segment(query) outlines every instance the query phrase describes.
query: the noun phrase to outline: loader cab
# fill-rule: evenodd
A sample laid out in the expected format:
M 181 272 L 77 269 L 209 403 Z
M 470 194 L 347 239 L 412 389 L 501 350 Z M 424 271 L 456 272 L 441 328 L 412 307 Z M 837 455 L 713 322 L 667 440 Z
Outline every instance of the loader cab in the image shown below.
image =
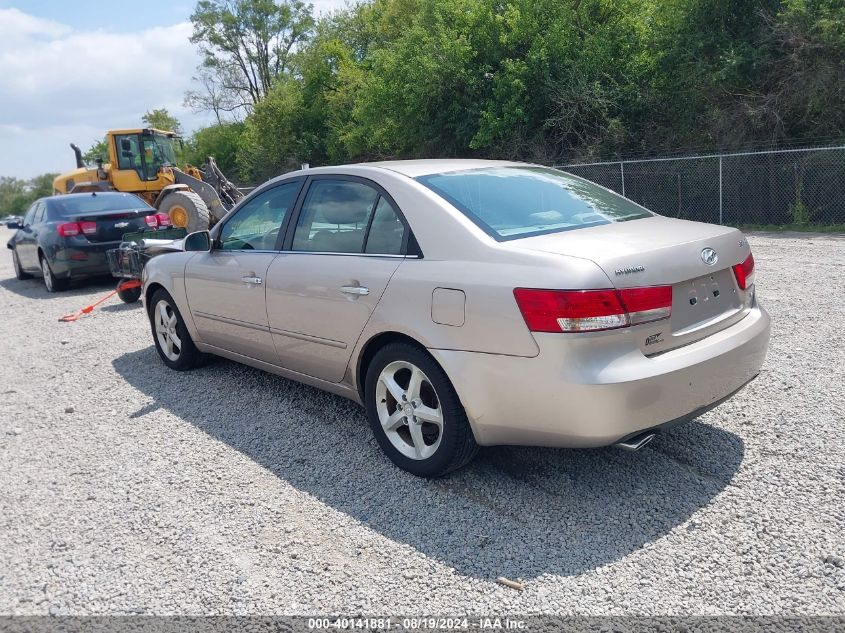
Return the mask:
M 117 130 L 108 133 L 112 183 L 115 189 L 122 191 L 156 191 L 173 182 L 172 176 L 161 170 L 163 168 L 176 166 L 176 145 L 181 141 L 174 133 L 153 129 L 136 129 L 134 130 Z

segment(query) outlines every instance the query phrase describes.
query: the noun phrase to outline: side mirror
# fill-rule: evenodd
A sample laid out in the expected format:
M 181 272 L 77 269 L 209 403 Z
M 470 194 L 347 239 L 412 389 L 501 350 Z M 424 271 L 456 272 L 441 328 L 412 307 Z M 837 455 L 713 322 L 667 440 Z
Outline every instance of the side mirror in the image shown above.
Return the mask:
M 6 227 L 10 229 L 18 229 L 22 228 L 22 223 L 19 221 L 11 221 L 6 223 Z
M 184 251 L 193 252 L 211 252 L 212 242 L 209 231 L 205 230 L 192 233 L 184 237 L 183 246 Z

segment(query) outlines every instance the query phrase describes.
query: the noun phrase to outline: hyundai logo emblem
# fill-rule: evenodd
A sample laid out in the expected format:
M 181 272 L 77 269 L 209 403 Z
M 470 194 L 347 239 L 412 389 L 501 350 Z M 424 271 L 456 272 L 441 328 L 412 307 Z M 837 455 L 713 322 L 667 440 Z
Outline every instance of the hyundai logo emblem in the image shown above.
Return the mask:
M 718 260 L 717 252 L 711 248 L 704 248 L 701 252 L 700 256 L 702 261 L 709 266 L 715 265 Z

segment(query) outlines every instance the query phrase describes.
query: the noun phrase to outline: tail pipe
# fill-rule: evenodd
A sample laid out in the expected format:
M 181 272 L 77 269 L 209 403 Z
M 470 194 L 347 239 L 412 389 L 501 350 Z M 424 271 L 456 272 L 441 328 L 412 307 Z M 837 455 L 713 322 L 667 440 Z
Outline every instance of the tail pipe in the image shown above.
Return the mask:
M 653 432 L 646 432 L 629 438 L 627 438 L 613 445 L 616 447 L 630 451 L 638 451 L 650 442 L 657 434 Z
M 74 152 L 76 160 L 76 164 L 77 168 L 84 168 L 85 166 L 80 148 L 75 144 L 71 142 L 70 146 Z

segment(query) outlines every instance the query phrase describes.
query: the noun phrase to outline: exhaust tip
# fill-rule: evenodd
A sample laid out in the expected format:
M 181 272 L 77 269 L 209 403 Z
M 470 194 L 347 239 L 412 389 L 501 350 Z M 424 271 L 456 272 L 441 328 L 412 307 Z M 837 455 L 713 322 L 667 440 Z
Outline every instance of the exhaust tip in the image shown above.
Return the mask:
M 626 439 L 614 444 L 615 447 L 629 451 L 638 451 L 650 442 L 656 435 L 656 433 L 651 432 L 647 432 L 642 434 Z

